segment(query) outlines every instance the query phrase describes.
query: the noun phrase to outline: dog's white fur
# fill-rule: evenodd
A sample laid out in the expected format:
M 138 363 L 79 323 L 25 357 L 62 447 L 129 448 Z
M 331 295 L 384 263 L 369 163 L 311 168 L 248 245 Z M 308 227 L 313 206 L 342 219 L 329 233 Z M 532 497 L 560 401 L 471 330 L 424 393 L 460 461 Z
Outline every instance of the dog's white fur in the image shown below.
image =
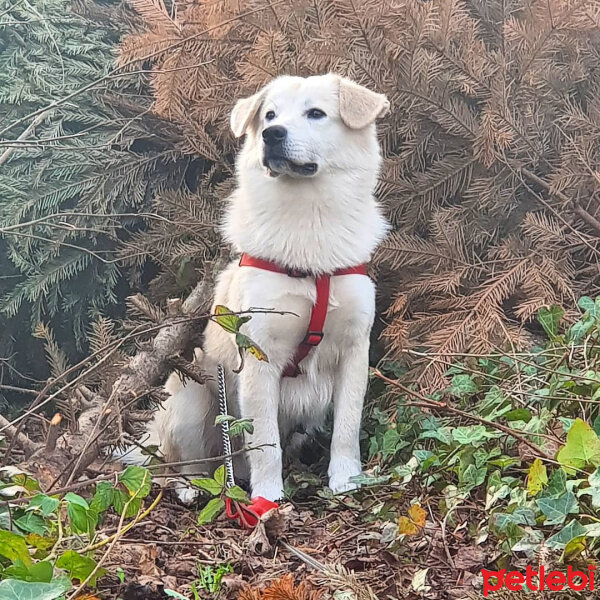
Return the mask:
M 389 109 L 386 98 L 335 74 L 304 78 L 287 76 L 275 79 L 255 95 L 237 102 L 230 121 L 235 136 L 247 135 L 237 161 L 237 189 L 231 196 L 223 230 L 228 241 L 239 251 L 293 268 L 320 274 L 367 262 L 389 228 L 373 195 L 381 160 L 374 122 Z M 273 445 L 247 454 L 252 495 L 274 500 L 283 496 L 282 447 L 299 424 L 307 431 L 321 427 L 333 402 L 334 420 L 328 485 L 336 494 L 356 487 L 349 479 L 360 473 L 359 434 L 363 401 L 367 385 L 369 338 L 375 311 L 375 286 L 367 276 L 355 275 L 332 277 L 329 304 L 322 341 L 301 364 L 303 374 L 295 378 L 282 378 L 282 373 L 305 334 L 315 295 L 314 278 L 303 279 L 249 267 L 239 267 L 235 260 L 219 276 L 214 301 L 238 312 L 260 307 L 294 314 L 255 314 L 241 329 L 268 355 L 268 362 L 260 362 L 249 355 L 239 376 L 231 371 L 239 366 L 239 354 L 233 337 L 214 322 L 207 323 L 204 348 L 196 357 L 213 376 L 218 362 L 226 368 L 230 413 L 253 420 L 254 432 L 247 440 L 253 445 Z M 158 442 L 168 462 L 215 456 L 221 452 L 219 431 L 214 427 L 217 405 L 214 381 L 202 387 L 194 382 L 183 384 L 173 375 L 165 385 L 171 396 L 151 424 L 152 442 Z M 317 171 L 309 176 L 283 171 L 278 177 L 270 176 L 263 164 L 264 143 L 261 134 L 265 126 L 280 125 L 288 130 L 284 153 L 293 164 L 316 163 Z M 327 114 L 322 118 L 307 118 L 307 111 L 315 107 Z

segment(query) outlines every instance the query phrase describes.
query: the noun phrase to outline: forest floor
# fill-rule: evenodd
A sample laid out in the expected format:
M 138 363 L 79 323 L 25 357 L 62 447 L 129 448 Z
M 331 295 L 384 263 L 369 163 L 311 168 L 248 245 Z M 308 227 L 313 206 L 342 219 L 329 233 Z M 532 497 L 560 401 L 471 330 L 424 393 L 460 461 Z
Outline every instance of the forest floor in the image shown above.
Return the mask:
M 463 523 L 449 532 L 436 518 L 429 519 L 419 535 L 403 546 L 400 552 L 387 549 L 394 534 L 386 521 L 365 517 L 371 510 L 391 502 L 408 505 L 398 490 L 387 489 L 383 492 L 359 492 L 361 502 L 350 497 L 338 500 L 315 497 L 300 502 L 281 504 L 281 518 L 269 519 L 264 527 L 248 532 L 224 516 L 201 528 L 197 524 L 197 511 L 180 505 L 169 492 L 147 518 L 125 534 L 110 552 L 104 565 L 110 574 L 122 570 L 122 582 L 115 576 L 107 576 L 98 584 L 102 597 L 129 600 L 156 600 L 169 597 L 164 589 L 177 591 L 187 598 L 194 598 L 190 584 L 198 590 L 198 598 L 214 597 L 209 590 L 211 577 L 219 571 L 233 571 L 223 575 L 220 588 L 223 597 L 235 598 L 241 590 L 267 588 L 288 574 L 293 574 L 296 582 L 308 581 L 316 590 L 325 588 L 330 592 L 352 594 L 347 598 L 464 598 L 481 588 L 478 571 L 488 558 L 483 549 L 473 547 L 463 532 L 468 529 L 471 510 L 467 509 L 462 513 Z M 118 520 L 113 514 L 112 525 L 116 526 Z M 154 489 L 149 501 L 158 492 Z

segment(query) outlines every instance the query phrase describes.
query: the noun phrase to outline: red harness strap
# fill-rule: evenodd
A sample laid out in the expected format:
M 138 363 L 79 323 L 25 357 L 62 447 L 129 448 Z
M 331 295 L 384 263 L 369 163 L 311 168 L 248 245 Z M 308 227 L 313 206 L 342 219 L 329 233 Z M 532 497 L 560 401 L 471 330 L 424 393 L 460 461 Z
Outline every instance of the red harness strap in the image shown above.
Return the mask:
M 358 266 L 336 270 L 331 274 L 315 276 L 316 294 L 316 300 L 312 310 L 306 335 L 299 345 L 291 362 L 283 373 L 283 377 L 295 377 L 300 374 L 299 364 L 309 353 L 312 347 L 317 346 L 323 338 L 323 328 L 327 313 L 330 287 L 330 277 L 354 274 L 366 275 L 366 266 L 363 264 Z M 283 267 L 269 261 L 252 257 L 243 253 L 240 259 L 239 266 L 249 266 L 269 271 L 288 275 L 290 277 L 300 278 L 311 277 L 310 273 Z

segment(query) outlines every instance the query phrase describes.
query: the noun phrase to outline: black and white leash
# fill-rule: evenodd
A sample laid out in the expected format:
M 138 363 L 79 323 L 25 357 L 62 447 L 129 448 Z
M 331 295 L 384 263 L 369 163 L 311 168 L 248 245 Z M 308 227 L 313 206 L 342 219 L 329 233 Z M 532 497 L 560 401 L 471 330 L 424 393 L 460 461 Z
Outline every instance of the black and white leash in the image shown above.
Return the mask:
M 224 367 L 220 363 L 217 367 L 218 396 L 219 404 L 219 412 L 222 418 L 221 429 L 223 448 L 225 458 L 226 482 L 226 487 L 230 488 L 235 485 L 233 469 L 233 465 L 231 440 L 229 434 L 229 421 L 225 418 L 228 414 L 226 386 L 225 379 Z

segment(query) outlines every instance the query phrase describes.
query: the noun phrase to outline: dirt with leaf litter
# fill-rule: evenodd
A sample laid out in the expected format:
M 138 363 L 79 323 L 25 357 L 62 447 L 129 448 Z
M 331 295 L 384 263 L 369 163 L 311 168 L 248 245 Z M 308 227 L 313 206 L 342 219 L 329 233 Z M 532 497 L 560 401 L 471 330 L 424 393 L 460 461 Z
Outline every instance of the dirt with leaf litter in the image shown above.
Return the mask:
M 179 505 L 169 492 L 150 515 L 121 538 L 110 554 L 105 564 L 110 574 L 122 569 L 121 582 L 114 576 L 107 576 L 100 584 L 99 591 L 102 595 L 128 600 L 168 598 L 171 589 L 188 598 L 193 596 L 190 584 L 194 581 L 199 597 L 214 597 L 208 590 L 198 589 L 199 570 L 206 566 L 231 565 L 233 572 L 223 575 L 220 595 L 230 598 L 242 598 L 267 588 L 291 573 L 296 583 L 305 582 L 319 592 L 318 598 L 337 592 L 359 599 L 410 598 L 464 598 L 479 587 L 477 574 L 488 558 L 484 550 L 466 545 L 465 526 L 444 534 L 441 524 L 427 515 L 425 526 L 398 546 L 396 525 L 388 519 L 377 518 L 377 511 L 387 514 L 392 504 L 409 508 L 408 495 L 404 500 L 398 491 L 388 489 L 384 492 L 362 491 L 352 497 L 337 499 L 316 496 L 301 502 L 283 504 L 277 516 L 269 518 L 252 532 L 247 532 L 223 516 L 208 525 L 200 527 L 196 523 L 197 510 Z

